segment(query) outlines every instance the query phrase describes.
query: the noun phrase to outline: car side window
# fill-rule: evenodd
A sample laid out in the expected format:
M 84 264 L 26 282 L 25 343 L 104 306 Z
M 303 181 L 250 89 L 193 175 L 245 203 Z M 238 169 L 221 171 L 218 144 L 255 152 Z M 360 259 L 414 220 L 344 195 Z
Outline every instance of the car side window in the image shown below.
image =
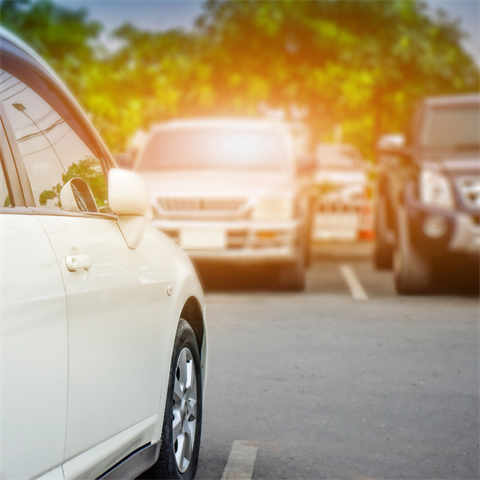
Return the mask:
M 63 186 L 73 178 L 81 178 L 87 182 L 99 208 L 107 204 L 107 187 L 104 174 L 100 162 L 75 132 L 57 112 L 39 95 L 27 85 L 11 74 L 0 69 L 0 95 L 14 132 L 27 172 L 37 207 L 44 207 L 61 210 L 60 192 Z
M 3 169 L 1 163 L 0 165 L 0 207 L 9 207 L 11 206 L 11 202 L 10 197 L 7 186 L 6 180 Z

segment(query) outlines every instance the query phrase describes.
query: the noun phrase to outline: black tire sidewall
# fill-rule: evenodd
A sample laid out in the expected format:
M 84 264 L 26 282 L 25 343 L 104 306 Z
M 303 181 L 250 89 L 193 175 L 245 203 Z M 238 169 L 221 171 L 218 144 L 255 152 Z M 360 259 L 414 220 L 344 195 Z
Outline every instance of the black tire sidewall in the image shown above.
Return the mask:
M 305 261 L 304 257 L 305 253 L 305 237 L 301 236 L 299 240 L 299 244 L 297 247 L 297 259 L 292 263 L 280 266 L 279 275 L 279 286 L 282 291 L 295 291 L 297 292 L 305 290 L 306 270 Z
M 197 342 L 194 333 L 189 324 L 181 318 L 177 330 L 172 358 L 166 402 L 164 424 L 164 432 L 165 438 L 162 438 L 162 453 L 168 457 L 168 462 L 171 467 L 171 478 L 178 479 L 193 479 L 195 475 L 198 462 L 201 435 L 203 398 L 202 395 L 202 385 L 201 362 Z M 185 472 L 181 473 L 178 469 L 175 457 L 173 442 L 173 435 L 171 418 L 173 405 L 173 395 L 176 367 L 180 353 L 185 346 L 190 350 L 194 361 L 197 387 L 197 417 L 194 448 L 191 460 L 189 466 Z
M 379 198 L 377 205 L 375 219 L 375 225 L 376 229 L 375 236 L 375 265 L 377 269 L 390 269 L 393 265 L 393 258 L 394 250 L 392 246 L 388 244 L 386 237 L 387 227 L 386 208 L 385 199 Z
M 412 295 L 426 293 L 429 288 L 431 277 L 431 265 L 429 259 L 416 248 L 412 244 L 408 227 L 407 215 L 404 209 L 400 209 L 397 216 L 397 231 L 394 255 L 394 272 L 395 286 L 397 293 L 405 295 Z

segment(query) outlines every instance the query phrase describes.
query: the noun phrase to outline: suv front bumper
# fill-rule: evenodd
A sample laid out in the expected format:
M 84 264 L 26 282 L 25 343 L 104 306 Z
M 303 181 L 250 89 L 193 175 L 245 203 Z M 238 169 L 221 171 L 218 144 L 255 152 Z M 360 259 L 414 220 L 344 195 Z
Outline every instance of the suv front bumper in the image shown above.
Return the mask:
M 411 195 L 406 195 L 405 200 L 411 240 L 415 247 L 429 256 L 441 256 L 451 254 L 459 254 L 478 257 L 480 253 L 480 214 L 472 214 L 459 210 L 448 210 L 425 205 L 416 199 Z M 434 218 L 445 224 L 444 233 L 436 238 L 427 234 L 425 226 L 428 220 Z
M 232 263 L 287 263 L 295 261 L 298 257 L 298 248 L 302 227 L 298 220 L 264 222 L 244 220 L 236 221 L 204 221 L 182 220 L 170 220 L 154 219 L 153 225 L 174 240 L 192 259 L 197 260 Z M 187 244 L 187 233 L 190 240 L 196 232 L 203 234 L 211 233 L 215 240 L 212 244 L 195 247 L 189 239 Z

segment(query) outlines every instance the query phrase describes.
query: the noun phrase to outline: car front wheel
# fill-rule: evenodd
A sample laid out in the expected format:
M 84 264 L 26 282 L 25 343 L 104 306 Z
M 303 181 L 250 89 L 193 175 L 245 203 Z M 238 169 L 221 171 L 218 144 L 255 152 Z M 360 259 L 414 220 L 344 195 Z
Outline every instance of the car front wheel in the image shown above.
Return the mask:
M 297 257 L 295 261 L 281 266 L 279 273 L 278 281 L 280 289 L 286 291 L 302 291 L 305 289 L 306 279 L 305 254 L 305 237 L 302 236 L 297 247 Z
M 156 463 L 144 478 L 161 479 L 193 479 L 196 471 L 199 454 L 202 418 L 202 382 L 200 357 L 195 335 L 189 324 L 181 318 L 177 329 L 171 367 L 162 434 L 160 455 Z

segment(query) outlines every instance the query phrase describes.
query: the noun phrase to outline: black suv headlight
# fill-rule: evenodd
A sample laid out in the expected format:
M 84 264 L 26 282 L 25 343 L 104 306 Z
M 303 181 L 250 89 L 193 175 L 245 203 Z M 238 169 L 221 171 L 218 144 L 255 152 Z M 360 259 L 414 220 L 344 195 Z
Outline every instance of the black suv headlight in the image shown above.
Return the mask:
M 449 209 L 455 208 L 454 198 L 451 183 L 448 177 L 438 172 L 431 170 L 423 170 L 420 175 L 419 183 L 420 199 L 424 204 Z

